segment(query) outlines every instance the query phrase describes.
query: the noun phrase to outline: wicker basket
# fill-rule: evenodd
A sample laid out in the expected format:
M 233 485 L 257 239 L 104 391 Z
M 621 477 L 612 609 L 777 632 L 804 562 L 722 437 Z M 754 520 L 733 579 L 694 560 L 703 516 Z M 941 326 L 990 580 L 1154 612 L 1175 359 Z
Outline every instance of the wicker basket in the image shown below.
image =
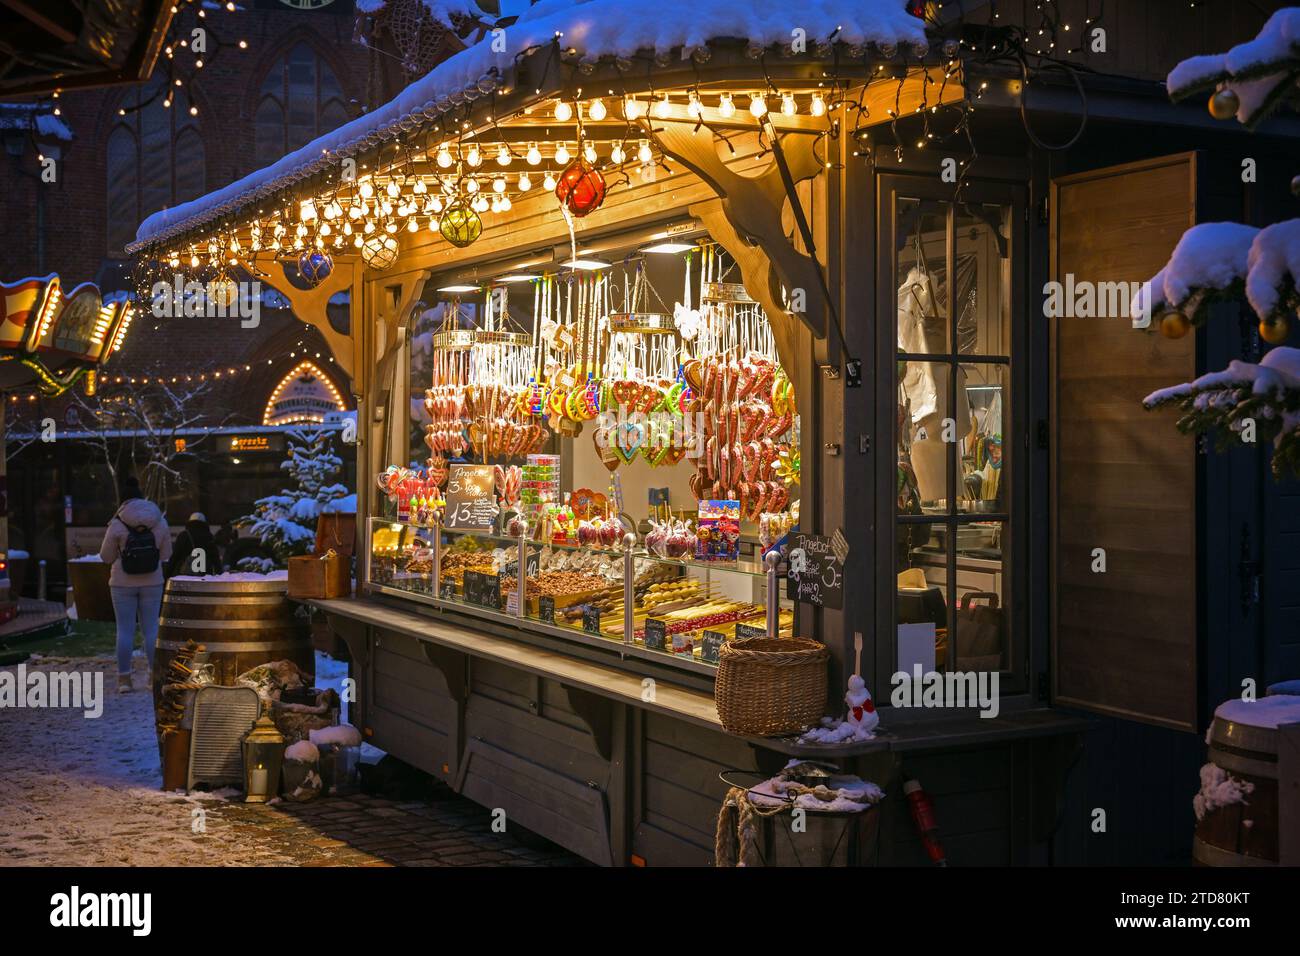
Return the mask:
M 715 702 L 720 720 L 727 731 L 736 734 L 762 736 L 797 733 L 818 722 L 826 709 L 828 651 L 823 644 L 803 638 L 776 639 L 756 637 L 733 641 L 722 645 L 715 687 Z

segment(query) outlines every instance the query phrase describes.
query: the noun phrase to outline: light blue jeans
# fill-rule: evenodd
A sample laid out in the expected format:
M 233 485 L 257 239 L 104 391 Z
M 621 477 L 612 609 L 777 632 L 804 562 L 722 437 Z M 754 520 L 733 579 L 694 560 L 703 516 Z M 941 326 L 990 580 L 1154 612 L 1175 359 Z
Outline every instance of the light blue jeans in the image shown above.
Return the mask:
M 117 637 L 116 646 L 119 675 L 131 674 L 131 659 L 136 631 L 137 619 L 144 638 L 144 650 L 150 669 L 152 669 L 159 624 L 160 609 L 164 584 L 138 587 L 110 587 L 115 616 Z

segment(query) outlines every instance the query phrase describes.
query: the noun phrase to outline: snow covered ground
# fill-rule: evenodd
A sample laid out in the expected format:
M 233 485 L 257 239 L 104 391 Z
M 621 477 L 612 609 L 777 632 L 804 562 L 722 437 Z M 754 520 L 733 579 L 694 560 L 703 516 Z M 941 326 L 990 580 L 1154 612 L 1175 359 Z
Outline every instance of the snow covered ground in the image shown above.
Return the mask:
M 272 841 L 248 827 L 228 825 L 219 812 L 228 794 L 185 794 L 160 792 L 160 773 L 151 702 L 143 660 L 137 658 L 134 693 L 116 694 L 114 662 L 107 658 L 27 661 L 27 670 L 98 670 L 104 672 L 105 705 L 99 719 L 85 719 L 81 710 L 0 708 L 0 749 L 5 759 L 5 771 L 0 774 L 0 865 L 41 865 L 53 862 L 80 865 L 276 865 L 296 862 Z M 195 832 L 196 816 L 206 827 L 206 832 Z

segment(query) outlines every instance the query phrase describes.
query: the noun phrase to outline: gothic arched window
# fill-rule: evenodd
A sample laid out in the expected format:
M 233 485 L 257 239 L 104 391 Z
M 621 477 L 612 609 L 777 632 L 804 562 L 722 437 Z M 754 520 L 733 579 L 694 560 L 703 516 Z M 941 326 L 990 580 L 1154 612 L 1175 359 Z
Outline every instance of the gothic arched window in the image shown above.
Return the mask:
M 107 246 L 110 254 L 120 254 L 124 246 L 134 238 L 139 222 L 154 212 L 199 197 L 205 190 L 205 150 L 197 115 L 183 89 L 168 86 L 163 78 L 157 75 L 153 81 L 127 93 L 119 105 L 119 114 L 109 134 L 105 150 L 107 218 Z
M 261 83 L 254 119 L 254 165 L 259 168 L 270 164 L 322 134 L 340 126 L 348 120 L 343 91 L 334 73 L 306 42 L 300 42 L 274 63 Z

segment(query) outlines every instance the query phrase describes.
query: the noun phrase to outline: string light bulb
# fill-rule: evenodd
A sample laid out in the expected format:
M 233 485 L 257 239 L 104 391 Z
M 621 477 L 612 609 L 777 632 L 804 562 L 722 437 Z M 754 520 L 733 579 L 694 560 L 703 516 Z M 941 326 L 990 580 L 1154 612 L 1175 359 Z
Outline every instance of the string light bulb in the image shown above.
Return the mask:
M 554 156 L 557 164 L 565 165 L 570 161 L 571 156 L 565 144 L 561 141 L 556 148 Z
M 749 111 L 755 118 L 760 118 L 767 114 L 768 108 L 765 95 L 761 93 L 755 93 L 751 95 Z
M 573 116 L 572 108 L 568 102 L 560 99 L 556 104 L 554 113 L 555 119 L 559 122 L 568 122 Z
M 587 163 L 592 164 L 596 163 L 597 159 L 597 153 L 594 144 L 589 140 L 585 142 L 583 150 L 583 156 Z
M 540 164 L 542 160 L 542 156 L 540 151 L 536 142 L 530 143 L 525 159 L 527 163 L 532 166 L 536 166 Z
M 467 164 L 472 168 L 478 168 L 482 162 L 482 155 L 476 143 L 470 147 L 466 157 Z
M 782 102 L 781 111 L 784 116 L 792 116 L 796 115 L 797 109 L 794 93 L 786 92 L 781 97 Z
M 509 150 L 505 143 L 501 143 L 498 148 L 496 159 L 497 164 L 502 167 L 506 167 L 510 165 L 512 158 Z
M 826 111 L 826 105 L 820 93 L 814 92 L 811 97 L 810 110 L 812 116 L 816 117 L 820 117 L 824 115 Z
M 435 160 L 437 165 L 441 168 L 445 169 L 450 167 L 454 161 L 447 144 L 443 143 L 438 149 Z
M 624 100 L 624 116 L 629 122 L 633 122 L 644 115 L 644 109 L 642 104 L 637 100 L 633 98 L 629 98 Z
M 590 119 L 597 122 L 603 121 L 607 115 L 607 109 L 602 99 L 598 98 L 590 102 L 587 110 L 587 114 Z
M 735 108 L 733 98 L 730 93 L 723 93 L 720 98 L 719 109 L 719 114 L 725 118 L 730 118 L 734 116 L 735 112 Z

